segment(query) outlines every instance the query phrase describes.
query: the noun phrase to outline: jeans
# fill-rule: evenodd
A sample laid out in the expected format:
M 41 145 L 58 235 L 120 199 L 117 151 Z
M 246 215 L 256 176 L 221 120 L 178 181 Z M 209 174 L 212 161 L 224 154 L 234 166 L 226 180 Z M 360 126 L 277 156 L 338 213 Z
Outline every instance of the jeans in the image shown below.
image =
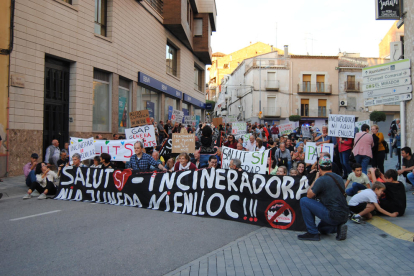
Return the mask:
M 292 167 L 292 161 L 288 161 L 288 169 L 287 167 L 288 171 L 288 176 L 290 173 L 290 171 Z
M 34 170 L 30 171 L 30 172 L 27 178 L 26 179 L 26 183 L 27 187 L 29 187 L 30 188 L 32 184 L 32 183 L 36 182 L 36 179 L 35 170 Z
M 305 197 L 300 199 L 300 204 L 303 218 L 307 228 L 307 232 L 311 234 L 317 234 L 320 232 L 326 234 L 333 233 L 337 233 L 337 227 L 340 223 L 331 219 L 329 215 L 330 211 L 320 202 L 316 201 L 316 200 Z M 315 220 L 315 216 L 321 220 L 317 228 L 316 226 Z
M 379 169 L 383 174 L 384 172 L 384 165 L 385 155 L 385 150 L 383 151 L 379 151 L 374 154 L 373 155 L 372 163 L 372 167 L 379 168 Z
M 346 189 L 346 194 L 352 197 L 353 196 L 358 193 L 358 191 L 362 190 L 367 189 L 365 185 L 355 182 L 353 182 L 351 188 Z
M 352 149 L 349 149 L 349 150 L 342 152 L 340 152 L 340 162 L 341 162 L 345 177 L 346 176 L 348 176 L 351 172 L 352 174 L 352 169 L 349 163 L 349 157 L 351 153 Z
M 369 156 L 361 155 L 357 155 L 355 156 L 356 162 L 357 163 L 361 164 L 362 168 L 362 172 L 365 174 L 367 174 L 367 169 L 369 162 L 371 158 Z
M 164 139 L 164 134 L 161 134 L 160 132 L 159 137 L 159 145 L 162 145 L 162 143 Z
M 414 187 L 414 175 L 412 172 L 407 174 L 407 178 L 411 185 L 412 184 Z

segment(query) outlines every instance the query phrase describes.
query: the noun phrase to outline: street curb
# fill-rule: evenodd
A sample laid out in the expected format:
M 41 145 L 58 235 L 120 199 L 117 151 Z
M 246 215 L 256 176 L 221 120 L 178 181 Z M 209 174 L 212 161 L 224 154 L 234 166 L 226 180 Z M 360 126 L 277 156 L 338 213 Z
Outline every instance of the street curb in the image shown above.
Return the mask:
M 414 233 L 407 230 L 387 220 L 377 216 L 374 216 L 371 220 L 367 221 L 367 222 L 381 230 L 394 237 L 402 240 L 409 241 L 413 242 L 414 234 Z

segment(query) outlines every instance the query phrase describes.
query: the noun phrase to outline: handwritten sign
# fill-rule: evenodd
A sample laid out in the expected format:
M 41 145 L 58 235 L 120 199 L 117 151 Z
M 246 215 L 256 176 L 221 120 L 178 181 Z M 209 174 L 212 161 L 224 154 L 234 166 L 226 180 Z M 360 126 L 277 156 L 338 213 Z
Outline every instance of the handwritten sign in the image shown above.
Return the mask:
M 238 121 L 237 118 L 239 116 L 235 115 L 226 115 L 228 116 L 224 117 L 223 118 L 224 123 L 233 123 Z
M 172 153 L 180 153 L 184 152 L 187 153 L 194 153 L 195 149 L 195 135 L 193 134 L 181 134 L 175 133 L 173 134 L 172 143 Z
M 329 117 L 328 126 L 329 136 L 337 137 L 350 138 L 354 138 L 355 119 L 355 115 L 348 115 L 330 114 Z
M 247 133 L 243 134 L 235 135 L 235 139 L 237 140 L 241 138 L 243 138 L 243 142 L 245 142 L 249 141 L 251 135 L 250 133 Z
M 131 112 L 129 113 L 131 125 L 133 127 L 152 124 L 151 123 L 148 110 L 140 110 L 142 111 L 137 111 Z
M 134 143 L 138 140 L 95 140 L 95 151 L 97 155 L 99 155 L 103 153 L 107 153 L 111 155 L 111 160 L 114 161 L 129 161 L 131 156 L 134 154 Z
M 220 124 L 223 125 L 223 119 L 220 117 L 216 118 L 213 118 L 213 122 L 214 126 L 218 127 Z
M 370 121 L 369 119 L 367 120 L 356 122 L 355 123 L 355 127 L 357 127 L 359 132 L 361 131 L 361 128 L 363 124 L 368 124 L 366 125 L 370 126 Z
M 179 122 L 177 123 L 182 123 L 184 115 L 184 112 L 179 110 L 175 110 L 175 108 L 172 113 L 171 118 L 172 123 Z
M 316 143 L 311 142 L 307 142 L 306 144 L 305 151 L 305 163 L 312 163 L 312 164 L 317 161 L 317 158 L 321 155 L 319 154 L 323 152 L 327 152 L 330 154 L 331 158 L 330 158 L 333 163 L 334 149 L 334 144 L 332 143 L 326 143 L 319 145 L 321 146 L 316 146 Z
M 95 157 L 95 150 L 94 141 L 93 137 L 88 139 L 86 139 L 71 137 L 70 141 L 69 150 L 69 156 L 70 164 L 73 164 L 72 156 L 76 153 L 80 154 L 81 156 L 81 161 L 85 160 L 92 159 Z
M 195 116 L 184 116 L 184 120 L 183 124 L 186 126 L 191 125 L 189 126 L 196 127 L 197 125 L 197 117 Z
M 232 125 L 232 133 L 233 135 L 240 134 L 245 134 L 247 131 L 247 126 L 245 122 L 233 122 Z
M 302 135 L 303 137 L 307 137 L 310 138 L 311 136 L 310 129 L 311 128 L 307 126 L 303 126 L 301 127 Z
M 230 164 L 231 159 L 236 158 L 242 162 L 241 166 L 243 170 L 249 173 L 254 173 L 265 174 L 266 172 L 267 163 L 270 150 L 268 150 L 261 152 L 258 151 L 254 152 L 250 152 L 238 150 L 223 146 L 222 149 L 222 169 L 228 169 Z
M 295 128 L 295 123 L 286 123 L 288 124 L 283 124 L 278 126 L 279 129 L 279 133 L 281 136 L 290 134 L 291 133 L 292 133 Z
M 153 147 L 157 146 L 157 145 L 154 126 L 152 125 L 146 125 L 144 126 L 126 129 L 125 130 L 126 139 L 131 139 L 140 140 L 144 143 L 144 147 Z

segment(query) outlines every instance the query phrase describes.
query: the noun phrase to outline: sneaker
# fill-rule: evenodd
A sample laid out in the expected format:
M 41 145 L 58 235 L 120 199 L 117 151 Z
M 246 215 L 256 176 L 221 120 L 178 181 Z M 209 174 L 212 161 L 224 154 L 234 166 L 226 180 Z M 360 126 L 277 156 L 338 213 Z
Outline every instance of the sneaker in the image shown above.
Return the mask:
M 347 225 L 343 224 L 341 224 L 337 226 L 337 233 L 336 240 L 345 240 L 347 236 L 347 227 L 348 229 Z
M 31 194 L 27 194 L 22 198 L 25 199 L 30 199 L 32 197 Z
M 36 190 L 35 189 L 32 193 L 32 196 L 39 196 L 40 195 L 38 191 Z
M 300 235 L 298 235 L 298 239 L 301 240 L 318 241 L 320 241 L 320 235 L 318 234 L 312 234 L 307 232 L 307 233 Z
M 39 195 L 38 199 L 41 200 L 48 198 L 46 196 L 46 194 L 42 193 L 43 194 Z
M 361 224 L 362 220 L 362 217 L 358 215 L 353 215 L 351 219 L 352 221 L 356 223 Z

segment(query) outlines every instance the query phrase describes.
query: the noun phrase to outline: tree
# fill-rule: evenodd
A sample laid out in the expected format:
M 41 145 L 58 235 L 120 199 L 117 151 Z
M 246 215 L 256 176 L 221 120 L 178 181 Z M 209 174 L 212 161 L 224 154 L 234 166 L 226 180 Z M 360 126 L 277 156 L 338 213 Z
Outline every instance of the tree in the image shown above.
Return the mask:
M 386 119 L 386 114 L 384 112 L 380 111 L 373 111 L 370 115 L 370 120 L 374 122 L 375 123 L 379 122 L 387 120 Z
M 296 122 L 301 120 L 301 116 L 299 115 L 292 115 L 290 116 L 289 117 L 289 121 Z

